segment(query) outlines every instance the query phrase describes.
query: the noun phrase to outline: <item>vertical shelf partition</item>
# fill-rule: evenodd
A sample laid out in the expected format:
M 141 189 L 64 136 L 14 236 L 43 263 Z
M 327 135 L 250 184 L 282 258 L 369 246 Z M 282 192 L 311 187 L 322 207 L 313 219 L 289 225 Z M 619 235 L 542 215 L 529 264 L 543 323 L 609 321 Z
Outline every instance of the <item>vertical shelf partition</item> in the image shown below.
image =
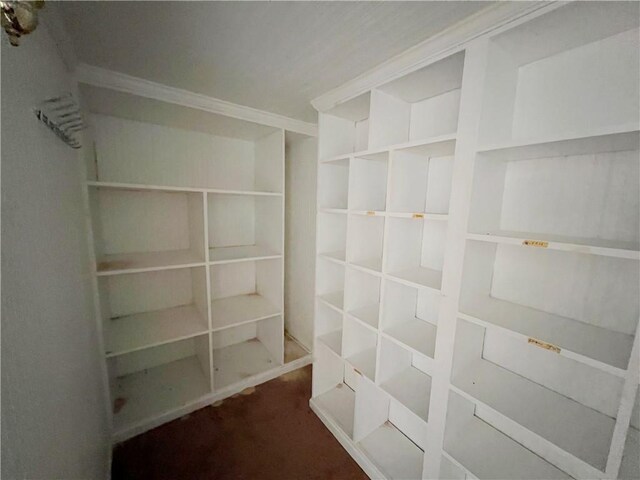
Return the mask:
M 639 416 L 640 218 L 639 4 L 579 2 L 553 6 L 511 28 L 495 31 L 469 43 L 463 50 L 403 76 L 320 115 L 316 345 L 312 408 L 372 478 L 403 479 L 435 478 L 526 479 L 555 478 L 639 478 Z M 355 142 L 368 122 L 367 142 Z

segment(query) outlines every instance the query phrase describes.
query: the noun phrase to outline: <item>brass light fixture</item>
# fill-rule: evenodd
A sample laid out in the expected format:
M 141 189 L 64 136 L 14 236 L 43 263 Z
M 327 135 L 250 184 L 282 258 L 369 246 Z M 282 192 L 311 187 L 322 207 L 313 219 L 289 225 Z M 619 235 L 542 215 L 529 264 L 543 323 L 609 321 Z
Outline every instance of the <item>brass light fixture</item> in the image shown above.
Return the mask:
M 19 46 L 21 36 L 26 35 L 34 31 L 38 24 L 38 10 L 44 6 L 44 0 L 36 1 L 0 1 L 0 6 L 1 24 L 8 36 L 11 44 L 14 46 Z

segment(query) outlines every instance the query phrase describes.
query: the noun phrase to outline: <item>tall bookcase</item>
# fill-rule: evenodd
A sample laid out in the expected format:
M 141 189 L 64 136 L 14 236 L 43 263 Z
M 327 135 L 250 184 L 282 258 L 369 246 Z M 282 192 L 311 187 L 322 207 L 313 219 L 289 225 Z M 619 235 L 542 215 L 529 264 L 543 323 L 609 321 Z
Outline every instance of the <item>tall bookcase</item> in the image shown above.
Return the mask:
M 447 478 L 515 479 L 586 478 L 640 478 L 638 429 L 640 242 L 639 74 L 640 40 L 638 3 L 583 3 L 561 5 L 476 39 L 414 71 L 320 114 L 318 188 L 315 349 L 312 408 L 371 477 L 392 479 Z
M 284 130 L 195 111 L 187 111 L 154 101 L 124 98 L 113 92 L 92 87 L 83 89 L 83 99 L 100 113 L 91 114 L 91 131 L 95 147 L 88 157 L 88 213 L 96 262 L 95 279 L 98 321 L 111 400 L 114 441 L 118 441 L 310 362 L 310 356 L 287 363 L 284 346 L 293 340 L 285 337 L 283 317 L 284 199 Z M 100 106 L 104 104 L 136 107 L 144 121 L 128 119 L 130 108 L 102 115 Z M 185 129 L 189 120 L 202 131 Z

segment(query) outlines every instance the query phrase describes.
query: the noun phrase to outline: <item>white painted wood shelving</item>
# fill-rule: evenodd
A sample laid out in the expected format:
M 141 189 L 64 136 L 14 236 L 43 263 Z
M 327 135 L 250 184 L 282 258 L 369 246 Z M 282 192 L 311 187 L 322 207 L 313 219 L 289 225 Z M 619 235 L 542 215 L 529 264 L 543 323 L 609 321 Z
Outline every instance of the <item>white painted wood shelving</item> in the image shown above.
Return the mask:
M 95 280 L 99 324 L 106 363 L 105 370 L 111 394 L 114 441 L 123 439 L 310 362 L 310 356 L 285 364 L 285 341 L 283 315 L 284 196 L 284 130 L 218 116 L 198 116 L 210 119 L 214 132 L 223 126 L 224 136 L 98 114 L 91 115 L 95 150 L 88 162 L 87 192 L 96 264 Z M 167 110 L 179 118 L 180 111 Z
M 312 409 L 371 477 L 392 479 L 473 478 L 487 479 L 640 478 L 639 411 L 640 167 L 639 150 L 639 3 L 583 3 L 548 5 L 418 65 L 415 70 L 320 113 L 318 191 L 315 348 Z

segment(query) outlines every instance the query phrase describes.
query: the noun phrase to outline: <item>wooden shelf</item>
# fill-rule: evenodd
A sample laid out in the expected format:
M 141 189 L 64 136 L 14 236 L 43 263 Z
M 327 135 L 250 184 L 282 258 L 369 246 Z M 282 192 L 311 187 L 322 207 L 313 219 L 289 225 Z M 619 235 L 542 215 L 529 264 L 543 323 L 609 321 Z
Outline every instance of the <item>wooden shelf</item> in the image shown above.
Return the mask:
M 424 267 L 418 267 L 396 272 L 390 272 L 388 275 L 398 281 L 407 285 L 417 287 L 425 287 L 439 291 L 441 288 L 442 276 L 442 272 L 440 271 Z
M 460 317 L 489 328 L 496 327 L 521 335 L 524 341 L 533 338 L 557 346 L 568 356 L 621 376 L 627 367 L 634 337 L 575 320 L 488 296 L 477 295 L 472 297 L 462 298 L 460 304 Z M 614 370 L 606 366 L 616 367 Z
M 117 431 L 130 427 L 166 412 L 186 405 L 206 395 L 210 392 L 208 375 L 205 375 L 196 356 L 192 356 L 118 378 L 113 393 L 114 402 L 123 403 L 122 407 L 114 416 L 114 426 Z
M 140 253 L 115 254 L 102 256 L 97 263 L 97 275 L 114 275 L 124 273 L 129 273 L 199 266 L 204 265 L 204 259 L 191 250 L 175 250 L 171 251 Z
M 640 244 L 635 242 L 622 242 L 618 241 L 565 236 L 537 233 L 502 231 L 497 231 L 488 233 L 469 233 L 467 236 L 468 239 L 500 244 L 519 245 L 527 246 L 523 242 L 532 240 L 542 242 L 546 242 L 545 248 L 556 250 L 606 256 L 636 260 L 640 260 Z
M 343 250 L 339 251 L 335 251 L 323 253 L 319 254 L 319 256 L 326 259 L 330 261 L 339 262 L 337 263 L 344 264 L 345 262 L 346 256 L 346 252 Z
M 116 319 L 111 319 L 106 329 L 105 341 L 106 355 L 110 357 L 174 341 L 192 337 L 208 332 L 208 323 L 206 317 L 193 305 L 187 305 L 157 311 L 147 312 L 124 316 Z
M 218 391 L 222 390 L 248 378 L 259 374 L 276 367 L 281 364 L 271 354 L 268 350 L 258 339 L 255 338 L 250 340 L 213 350 L 214 380 L 214 389 Z
M 219 330 L 271 317 L 279 314 L 282 312 L 268 300 L 261 295 L 255 293 L 253 294 L 240 295 L 212 300 L 211 306 L 212 322 L 212 330 Z
M 388 328 L 384 332 L 388 337 L 417 352 L 430 358 L 434 358 L 435 342 L 437 327 L 425 321 L 414 318 Z
M 327 346 L 328 348 L 339 356 L 343 355 L 342 354 L 342 330 L 338 330 L 319 336 L 318 340 Z
M 381 388 L 426 422 L 428 421 L 428 417 L 431 389 L 431 379 L 428 375 L 413 367 L 409 367 L 381 384 Z
M 357 308 L 348 312 L 348 314 L 364 323 L 368 326 L 372 327 L 373 329 L 377 329 L 378 325 L 379 315 L 379 304 L 375 304 L 369 305 L 362 307 Z
M 318 296 L 320 299 L 329 305 L 341 311 L 343 310 L 344 302 L 344 291 L 337 291 Z
M 374 382 L 375 377 L 376 361 L 376 348 L 374 347 L 360 352 L 346 359 L 355 369 Z
M 230 263 L 242 261 L 261 260 L 266 259 L 281 258 L 282 255 L 266 247 L 252 245 L 248 246 L 225 247 L 211 248 L 209 250 L 209 262 L 212 264 L 217 264 Z
M 336 422 L 345 433 L 351 438 L 353 434 L 355 399 L 355 392 L 344 383 L 340 383 L 335 387 L 327 392 L 320 395 L 314 399 L 315 403 L 332 419 Z
M 369 258 L 350 262 L 351 265 L 375 272 L 380 273 L 382 270 L 382 257 L 376 257 L 374 258 Z
M 87 181 L 87 186 L 93 187 L 132 190 L 148 190 L 155 191 L 178 192 L 214 193 L 219 194 L 242 195 L 267 196 L 283 196 L 280 192 L 257 191 L 249 190 L 237 190 L 219 189 L 184 187 L 166 186 L 113 182 Z
M 417 479 L 422 478 L 424 452 L 413 443 L 392 424 L 388 421 L 358 443 L 360 447 L 365 453 L 380 469 L 390 479 Z

